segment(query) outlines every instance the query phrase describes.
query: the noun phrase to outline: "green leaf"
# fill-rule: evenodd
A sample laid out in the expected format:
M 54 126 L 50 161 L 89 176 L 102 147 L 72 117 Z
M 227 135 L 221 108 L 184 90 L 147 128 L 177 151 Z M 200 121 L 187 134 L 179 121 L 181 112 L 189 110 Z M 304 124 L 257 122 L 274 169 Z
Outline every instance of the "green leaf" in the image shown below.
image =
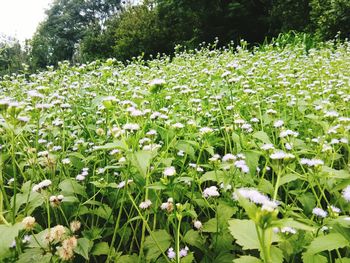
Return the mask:
M 271 256 L 272 262 L 277 263 L 282 263 L 283 261 L 283 254 L 282 250 L 275 246 L 271 246 Z
M 302 256 L 303 262 L 304 263 L 327 263 L 328 261 L 329 260 L 325 257 L 321 255 L 313 255 L 305 253 L 304 252 Z
M 184 152 L 188 155 L 193 159 L 195 158 L 195 151 L 194 149 L 188 142 L 184 141 L 179 141 L 175 146 L 176 149 Z
M 251 220 L 246 220 L 232 219 L 230 220 L 229 221 L 229 229 L 231 233 L 236 240 L 236 242 L 246 250 L 247 249 L 260 249 L 260 245 L 258 237 L 256 230 L 255 223 Z
M 192 252 L 188 253 L 188 255 L 180 259 L 180 262 L 183 263 L 192 263 L 194 260 L 194 256 Z
M 341 234 L 337 233 L 330 233 L 330 234 L 323 236 L 319 236 L 314 239 L 309 246 L 306 253 L 312 255 L 313 255 L 326 250 L 329 251 L 347 246 L 349 245 L 349 243 Z
M 137 168 L 141 175 L 145 178 L 147 174 L 148 169 L 151 163 L 152 158 L 154 157 L 154 153 L 150 151 L 139 151 L 132 154 L 132 164 L 133 164 L 135 168 Z
M 346 258 L 344 257 L 342 258 L 337 258 L 335 261 L 335 263 L 350 263 L 350 258 Z
M 213 219 L 209 219 L 207 222 L 206 221 L 203 225 L 202 231 L 204 232 L 215 233 L 218 231 L 218 223 L 216 218 L 211 218 Z
M 77 243 L 77 247 L 75 247 L 74 252 L 80 255 L 86 259 L 87 260 L 89 260 L 89 252 L 93 245 L 93 242 L 88 239 L 84 238 L 79 238 Z
M 266 144 L 271 144 L 271 142 L 269 138 L 269 137 L 266 132 L 262 131 L 257 131 L 259 132 L 255 132 L 252 136 L 257 139 L 258 139 Z
M 70 178 L 61 182 L 58 187 L 62 190 L 62 194 L 65 195 L 70 196 L 68 195 L 75 194 L 80 195 L 86 197 L 87 197 L 86 190 L 85 192 L 85 187 L 79 184 L 76 180 Z
M 282 175 L 282 177 L 281 177 L 279 186 L 281 186 L 285 184 L 296 180 L 299 179 L 299 176 L 298 176 L 294 174 L 284 174 L 286 175 Z
M 53 255 L 49 253 L 45 254 L 43 254 L 43 250 L 40 248 L 30 248 L 32 249 L 27 249 L 21 254 L 16 262 L 19 263 L 31 263 L 35 262 L 46 263 L 50 263 Z
M 261 263 L 263 262 L 259 259 L 255 257 L 251 256 L 242 256 L 239 258 L 232 261 L 235 263 Z
M 124 150 L 128 148 L 128 146 L 122 141 L 116 141 L 112 143 L 108 143 L 104 145 L 100 146 L 93 147 L 95 151 L 100 150 L 104 150 L 106 151 L 116 149 L 124 149 Z
M 0 259 L 3 258 L 5 258 L 5 256 L 10 250 L 10 246 L 15 239 L 18 235 L 19 231 L 23 229 L 23 227 L 24 227 L 22 223 L 17 223 L 14 225 L 8 226 L 4 225 L 0 225 L 0 231 L 1 235 L 0 242 Z
M 118 258 L 115 263 L 133 263 L 138 262 L 138 256 L 134 254 L 132 255 L 124 255 Z
M 245 151 L 244 154 L 246 157 L 246 162 L 249 168 L 249 172 L 251 175 L 255 175 L 256 174 L 256 170 L 258 166 L 259 160 L 261 153 L 254 151 Z
M 107 242 L 102 242 L 95 244 L 92 249 L 91 254 L 96 256 L 103 255 L 108 255 L 109 251 L 109 246 Z
M 208 181 L 212 181 L 220 183 L 223 182 L 225 173 L 222 171 L 208 171 L 202 175 L 200 179 L 200 183 L 202 183 Z
M 160 254 L 164 252 L 170 247 L 172 238 L 171 237 L 165 230 L 156 230 L 158 231 L 153 231 L 151 235 L 147 237 L 146 237 L 145 241 L 146 259 L 149 260 L 154 260 L 158 258 Z
M 207 250 L 206 249 L 204 245 L 205 243 L 205 239 L 199 232 L 192 229 L 188 231 L 187 231 L 184 237 L 183 238 L 183 242 L 189 245 L 194 246 L 202 250 L 203 251 Z

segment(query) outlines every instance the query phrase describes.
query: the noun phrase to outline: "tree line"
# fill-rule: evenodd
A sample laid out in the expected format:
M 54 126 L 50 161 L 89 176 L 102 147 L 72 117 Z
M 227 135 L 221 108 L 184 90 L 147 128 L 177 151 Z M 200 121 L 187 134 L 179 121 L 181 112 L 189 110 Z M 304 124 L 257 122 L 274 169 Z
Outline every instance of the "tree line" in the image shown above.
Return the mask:
M 158 54 L 171 54 L 177 44 L 190 49 L 196 48 L 203 42 L 210 43 L 218 39 L 218 45 L 226 45 L 232 41 L 243 39 L 252 44 L 261 43 L 265 40 L 291 30 L 309 33 L 316 39 L 321 41 L 337 37 L 348 38 L 350 33 L 350 1 L 346 0 L 145 0 L 141 3 L 133 1 L 113 0 L 55 0 L 46 12 L 46 18 L 38 27 L 32 39 L 26 41 L 25 46 L 21 48 L 18 42 L 10 41 L 0 41 L 0 75 L 17 72 L 24 68 L 21 64 L 27 64 L 32 72 L 45 68 L 50 65 L 57 65 L 59 61 L 67 60 L 73 63 L 85 63 L 90 61 L 112 57 L 122 61 L 126 61 L 140 55 L 147 59 Z

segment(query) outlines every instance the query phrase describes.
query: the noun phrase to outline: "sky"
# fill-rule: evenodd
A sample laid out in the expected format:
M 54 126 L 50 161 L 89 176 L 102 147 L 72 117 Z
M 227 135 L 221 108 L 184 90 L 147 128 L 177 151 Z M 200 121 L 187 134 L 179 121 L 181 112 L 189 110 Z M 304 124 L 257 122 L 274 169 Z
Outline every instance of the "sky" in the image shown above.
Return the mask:
M 45 9 L 49 9 L 49 4 L 53 1 L 51 0 L 0 0 L 0 33 L 15 37 L 22 42 L 26 39 L 31 38 L 40 22 L 44 20 L 45 16 Z

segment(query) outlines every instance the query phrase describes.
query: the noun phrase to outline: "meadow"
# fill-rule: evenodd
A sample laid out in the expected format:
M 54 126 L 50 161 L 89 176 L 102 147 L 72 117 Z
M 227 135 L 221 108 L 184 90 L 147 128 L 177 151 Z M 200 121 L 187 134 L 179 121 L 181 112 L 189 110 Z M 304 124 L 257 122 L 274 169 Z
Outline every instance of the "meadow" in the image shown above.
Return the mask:
M 243 40 L 239 45 L 220 48 L 205 45 L 194 51 L 178 52 L 172 57 L 163 56 L 147 61 L 136 59 L 125 65 L 113 59 L 75 66 L 62 62 L 59 66 L 37 74 L 9 76 L 0 81 L 0 262 L 113 262 L 128 263 L 139 262 L 216 263 L 343 262 L 350 262 L 350 166 L 349 143 L 350 117 L 350 43 L 327 42 L 309 49 L 303 41 L 294 44 L 274 43 L 249 50 Z

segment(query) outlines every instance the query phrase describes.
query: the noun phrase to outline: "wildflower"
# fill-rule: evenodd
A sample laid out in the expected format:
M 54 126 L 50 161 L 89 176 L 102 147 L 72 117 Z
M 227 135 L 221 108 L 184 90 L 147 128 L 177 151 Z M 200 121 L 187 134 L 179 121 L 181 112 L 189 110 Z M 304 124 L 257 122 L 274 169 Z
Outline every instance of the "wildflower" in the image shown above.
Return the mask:
M 332 205 L 327 208 L 334 214 L 338 215 L 341 211 L 339 208 Z
M 283 152 L 284 151 L 278 150 L 280 151 L 276 151 L 270 155 L 270 158 L 274 160 L 290 159 L 294 159 L 296 157 L 292 154 Z
M 135 131 L 140 129 L 140 126 L 137 124 L 132 123 L 128 123 L 124 125 L 123 128 L 125 130 Z
M 25 230 L 29 231 L 33 229 L 35 224 L 35 218 L 30 216 L 25 217 L 22 221 L 22 222 L 24 225 Z
M 342 194 L 343 198 L 348 202 L 350 202 L 350 185 L 349 185 L 343 190 Z
M 294 228 L 290 227 L 284 227 L 281 229 L 281 233 L 285 233 L 296 234 L 296 230 Z
M 220 195 L 216 186 L 211 186 L 211 187 L 204 189 L 203 193 L 203 197 L 207 198 L 210 197 L 216 197 Z
M 173 248 L 171 247 L 170 247 L 167 252 L 167 254 L 168 258 L 172 260 L 173 259 L 175 259 L 176 255 L 176 254 Z
M 180 258 L 183 257 L 187 256 L 188 254 L 189 249 L 186 245 L 186 247 L 181 249 L 179 252 Z
M 152 205 L 152 202 L 149 200 L 145 200 L 145 201 L 140 203 L 139 207 L 144 210 L 148 208 Z
M 200 128 L 199 132 L 201 132 L 199 133 L 203 135 L 206 134 L 214 132 L 213 131 L 213 129 L 209 127 L 202 127 L 203 128 Z
M 70 164 L 71 162 L 69 158 L 64 158 L 66 159 L 62 159 L 62 164 Z
M 77 232 L 80 228 L 81 226 L 81 222 L 76 220 L 75 220 L 71 222 L 70 225 L 70 229 L 73 233 Z
M 196 219 L 193 223 L 195 228 L 198 230 L 202 228 L 202 225 L 201 221 L 197 220 Z
M 58 225 L 50 229 L 46 236 L 46 240 L 48 240 L 50 242 L 58 242 L 62 240 L 63 240 L 64 236 L 66 232 L 66 231 L 65 227 L 61 225 Z
M 313 209 L 312 212 L 313 214 L 319 217 L 323 218 L 327 217 L 328 213 L 322 209 L 321 208 L 317 208 L 317 207 Z
M 170 176 L 174 176 L 176 173 L 175 167 L 171 166 L 166 168 L 165 169 L 163 172 L 163 174 L 165 177 Z
M 234 163 L 235 167 L 240 168 L 243 173 L 249 173 L 249 168 L 246 163 L 245 160 L 239 160 Z
M 318 159 L 310 159 L 302 158 L 300 161 L 301 164 L 306 165 L 310 167 L 315 167 L 323 165 L 325 163 L 322 160 Z
M 227 154 L 222 157 L 222 161 L 225 162 L 233 161 L 237 159 L 238 158 L 234 155 L 229 153 Z
M 282 127 L 284 125 L 284 121 L 282 120 L 279 120 L 275 121 L 273 126 L 276 128 Z
M 25 243 L 23 244 L 30 242 L 31 238 L 31 236 L 29 235 L 24 235 L 23 240 L 22 238 L 22 243 Z

